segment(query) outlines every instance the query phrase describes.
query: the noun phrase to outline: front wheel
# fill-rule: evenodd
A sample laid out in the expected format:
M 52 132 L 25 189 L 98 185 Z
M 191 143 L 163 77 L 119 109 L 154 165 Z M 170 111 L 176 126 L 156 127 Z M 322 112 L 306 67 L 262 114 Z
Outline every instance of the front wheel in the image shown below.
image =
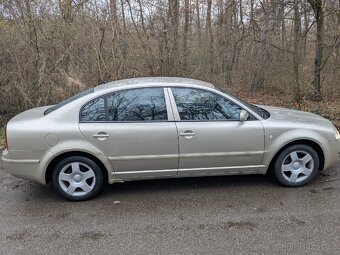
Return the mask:
M 305 145 L 294 145 L 285 149 L 278 157 L 275 163 L 275 176 L 278 181 L 285 186 L 294 187 L 302 186 L 311 181 L 316 175 L 318 171 L 319 167 L 319 158 L 315 150 L 309 146 Z
M 59 194 L 68 199 L 74 201 L 81 201 L 86 200 L 92 198 L 98 194 L 103 187 L 103 175 L 100 169 L 97 164 L 90 159 L 85 157 L 77 156 L 73 156 L 64 159 L 59 162 L 56 166 L 53 173 L 53 184 Z

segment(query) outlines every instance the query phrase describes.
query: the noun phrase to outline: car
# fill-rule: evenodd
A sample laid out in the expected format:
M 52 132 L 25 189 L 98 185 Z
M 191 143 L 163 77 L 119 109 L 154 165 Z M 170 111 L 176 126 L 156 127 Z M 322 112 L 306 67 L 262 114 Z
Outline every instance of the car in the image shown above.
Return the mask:
M 311 113 L 275 107 L 249 104 L 230 94 L 215 88 L 212 84 L 194 79 L 167 77 L 148 77 L 114 81 L 91 88 L 56 105 L 36 108 L 20 113 L 8 122 L 6 128 L 6 147 L 1 156 L 7 172 L 17 177 L 34 181 L 44 184 L 52 183 L 61 196 L 74 201 L 87 200 L 97 195 L 106 183 L 119 183 L 127 181 L 164 178 L 168 178 L 254 174 L 264 174 L 271 173 L 283 186 L 296 187 L 304 185 L 312 180 L 318 172 L 329 167 L 339 161 L 340 149 L 340 136 L 338 130 L 327 119 Z

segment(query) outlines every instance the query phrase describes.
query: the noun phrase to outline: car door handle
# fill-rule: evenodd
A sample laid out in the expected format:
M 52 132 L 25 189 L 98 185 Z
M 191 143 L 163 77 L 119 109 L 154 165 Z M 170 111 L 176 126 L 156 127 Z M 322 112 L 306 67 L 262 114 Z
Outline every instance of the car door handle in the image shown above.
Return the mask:
M 110 136 L 106 133 L 104 132 L 100 132 L 98 133 L 93 135 L 93 138 L 102 139 L 108 138 Z
M 181 133 L 180 132 L 180 136 L 182 136 L 187 138 L 191 138 L 196 135 L 195 134 L 195 133 L 189 130 L 186 131 Z

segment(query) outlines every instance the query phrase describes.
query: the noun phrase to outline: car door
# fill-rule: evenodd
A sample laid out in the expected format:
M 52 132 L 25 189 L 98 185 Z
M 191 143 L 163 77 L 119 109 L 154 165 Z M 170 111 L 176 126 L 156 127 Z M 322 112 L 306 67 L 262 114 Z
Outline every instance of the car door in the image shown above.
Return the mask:
M 82 107 L 80 114 L 80 121 L 79 126 L 82 133 L 89 141 L 100 149 L 109 159 L 113 166 L 115 175 L 119 178 L 126 179 L 137 179 L 149 177 L 155 177 L 172 176 L 177 174 L 178 164 L 178 151 L 177 130 L 172 115 L 171 108 L 168 102 L 168 93 L 165 97 L 164 88 L 158 87 L 148 87 L 150 88 L 125 89 L 108 94 L 95 99 L 89 102 Z
M 239 118 L 242 107 L 233 101 L 223 96 L 212 91 L 194 88 L 189 88 L 173 87 L 169 92 L 171 101 L 174 106 L 174 111 L 179 137 L 180 156 L 178 175 L 207 175 L 252 173 L 256 173 L 265 166 L 261 165 L 264 152 L 264 130 L 261 122 L 252 116 L 246 121 L 241 122 Z

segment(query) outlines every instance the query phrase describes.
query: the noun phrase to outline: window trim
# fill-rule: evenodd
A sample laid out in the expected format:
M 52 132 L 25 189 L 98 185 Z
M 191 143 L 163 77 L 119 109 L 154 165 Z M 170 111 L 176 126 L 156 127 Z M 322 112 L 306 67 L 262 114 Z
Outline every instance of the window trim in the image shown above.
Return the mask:
M 214 89 L 209 89 L 192 87 L 176 86 L 172 86 L 174 87 L 169 87 L 168 93 L 169 93 L 170 100 L 176 123 L 177 122 L 240 122 L 240 120 L 229 119 L 221 120 L 182 120 L 180 117 L 177 105 L 172 90 L 173 88 L 188 89 L 200 90 L 214 94 L 226 99 L 234 103 L 238 106 L 243 110 L 245 110 L 249 113 L 249 117 L 247 121 L 257 121 L 259 120 L 256 116 L 237 101 L 230 98 L 225 94 L 216 93 Z
M 152 86 L 154 87 L 145 86 L 147 87 L 129 88 L 128 89 L 124 88 L 120 89 L 106 93 L 96 97 L 89 100 L 80 107 L 78 119 L 79 123 L 139 123 L 137 124 L 146 123 L 169 122 L 174 122 L 174 120 L 171 106 L 170 105 L 170 101 L 168 93 L 165 86 Z M 107 97 L 114 93 L 125 91 L 141 89 L 152 89 L 155 88 L 159 88 L 163 89 L 163 94 L 166 107 L 167 115 L 167 120 L 158 120 L 136 121 L 109 121 L 108 118 L 108 112 L 109 112 L 107 104 Z M 106 121 L 85 121 L 81 120 L 81 113 L 83 109 L 88 103 L 101 97 L 104 98 L 105 116 Z
M 105 117 L 106 120 L 107 118 L 107 112 L 106 103 L 107 105 L 106 100 L 106 95 L 103 95 L 93 98 L 85 103 L 85 104 L 82 105 L 79 111 L 79 123 L 84 123 L 93 122 L 97 123 L 98 122 L 105 122 L 103 121 L 81 121 L 81 112 L 82 112 L 84 107 L 89 103 L 92 101 L 102 98 L 104 99 Z

